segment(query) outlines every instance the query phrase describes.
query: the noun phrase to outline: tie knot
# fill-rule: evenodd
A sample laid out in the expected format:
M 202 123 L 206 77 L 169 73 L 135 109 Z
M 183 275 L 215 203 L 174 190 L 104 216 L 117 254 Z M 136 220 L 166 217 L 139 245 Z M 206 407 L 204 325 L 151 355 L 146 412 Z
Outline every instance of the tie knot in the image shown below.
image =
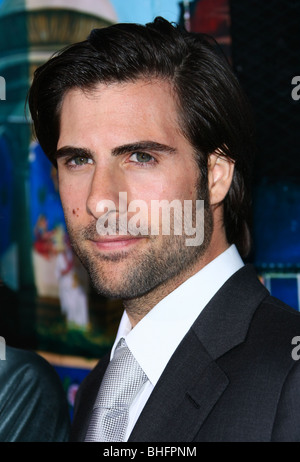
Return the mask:
M 124 338 L 122 336 L 118 342 L 115 348 L 114 355 L 113 357 L 115 357 L 116 353 L 119 351 L 123 348 L 128 348 L 126 342 Z
M 113 366 L 115 364 L 122 367 L 127 363 L 132 361 L 136 361 L 134 357 L 128 347 L 124 338 L 121 338 L 118 342 L 115 348 L 115 350 L 111 361 L 109 367 Z
M 110 362 L 104 377 L 95 405 L 96 407 L 101 406 L 108 408 L 114 407 L 119 408 L 130 405 L 139 389 L 146 381 L 147 377 L 127 346 L 124 338 L 121 338 L 116 347 L 113 358 Z

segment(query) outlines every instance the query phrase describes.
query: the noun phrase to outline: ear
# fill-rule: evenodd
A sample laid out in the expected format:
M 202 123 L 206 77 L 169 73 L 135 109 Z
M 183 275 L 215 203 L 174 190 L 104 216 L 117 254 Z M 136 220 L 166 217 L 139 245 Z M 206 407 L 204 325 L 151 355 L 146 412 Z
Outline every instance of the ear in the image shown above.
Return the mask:
M 220 151 L 217 150 L 210 155 L 208 161 L 208 182 L 210 197 L 210 201 L 211 205 L 216 205 L 222 202 L 226 195 L 230 187 L 232 181 L 234 169 L 234 161 L 228 157 L 223 155 L 224 154 Z

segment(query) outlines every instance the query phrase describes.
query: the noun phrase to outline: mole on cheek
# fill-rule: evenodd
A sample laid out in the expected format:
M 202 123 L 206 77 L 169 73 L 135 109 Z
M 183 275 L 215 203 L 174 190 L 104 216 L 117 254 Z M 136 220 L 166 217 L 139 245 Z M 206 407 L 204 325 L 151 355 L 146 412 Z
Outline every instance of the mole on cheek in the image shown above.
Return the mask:
M 79 214 L 76 212 L 80 209 L 78 207 L 77 210 L 73 209 L 72 212 L 72 213 L 78 217 L 79 217 Z

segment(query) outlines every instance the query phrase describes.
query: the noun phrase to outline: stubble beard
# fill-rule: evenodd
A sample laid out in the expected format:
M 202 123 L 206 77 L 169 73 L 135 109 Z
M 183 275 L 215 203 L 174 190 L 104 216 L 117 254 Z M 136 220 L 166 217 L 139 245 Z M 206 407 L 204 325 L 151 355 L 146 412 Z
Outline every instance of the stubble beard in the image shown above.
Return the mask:
M 88 273 L 95 290 L 105 297 L 126 300 L 130 300 L 144 296 L 155 289 L 181 276 L 184 281 L 184 275 L 189 273 L 206 252 L 211 239 L 213 228 L 213 221 L 212 214 L 209 204 L 205 200 L 204 205 L 204 239 L 201 245 L 195 246 L 186 246 L 186 235 L 155 236 L 146 236 L 147 243 L 140 251 L 118 252 L 111 254 L 94 253 L 85 244 L 89 240 L 96 238 L 96 222 L 91 223 L 88 227 L 75 230 L 66 218 L 67 227 L 72 247 Z M 114 265 L 125 264 L 123 274 L 116 279 L 113 269 Z M 107 263 L 111 269 L 107 271 Z M 161 245 L 155 245 L 160 240 Z

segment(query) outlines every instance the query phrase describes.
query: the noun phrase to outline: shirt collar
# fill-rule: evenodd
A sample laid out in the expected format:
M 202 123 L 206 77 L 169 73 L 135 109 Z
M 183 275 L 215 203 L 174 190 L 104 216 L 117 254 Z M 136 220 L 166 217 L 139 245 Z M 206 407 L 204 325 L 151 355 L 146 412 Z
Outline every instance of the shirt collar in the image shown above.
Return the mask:
M 124 310 L 112 352 L 113 356 L 115 347 L 121 337 L 126 338 L 126 343 L 154 387 L 172 355 L 179 344 L 205 306 L 227 280 L 244 265 L 244 264 L 234 244 L 229 248 L 194 275 L 188 279 L 162 300 L 132 329 L 128 316 Z

